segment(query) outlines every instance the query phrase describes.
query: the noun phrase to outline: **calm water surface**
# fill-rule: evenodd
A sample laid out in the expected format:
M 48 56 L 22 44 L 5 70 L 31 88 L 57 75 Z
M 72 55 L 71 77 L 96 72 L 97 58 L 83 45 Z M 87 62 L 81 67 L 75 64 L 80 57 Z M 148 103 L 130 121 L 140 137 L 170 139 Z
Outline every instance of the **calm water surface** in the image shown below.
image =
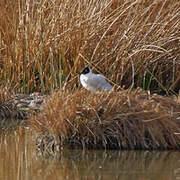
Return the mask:
M 103 151 L 99 150 L 95 151 L 93 150 L 89 151 L 73 150 L 63 150 L 55 156 L 47 155 L 43 155 L 36 151 L 35 142 L 36 134 L 30 130 L 21 127 L 17 130 L 0 135 L 0 179 L 7 180 L 28 180 L 65 179 L 102 180 L 115 180 L 113 179 L 122 180 L 180 180 L 180 152 L 176 151 L 161 151 L 163 152 L 155 151 L 151 152 L 145 151 Z

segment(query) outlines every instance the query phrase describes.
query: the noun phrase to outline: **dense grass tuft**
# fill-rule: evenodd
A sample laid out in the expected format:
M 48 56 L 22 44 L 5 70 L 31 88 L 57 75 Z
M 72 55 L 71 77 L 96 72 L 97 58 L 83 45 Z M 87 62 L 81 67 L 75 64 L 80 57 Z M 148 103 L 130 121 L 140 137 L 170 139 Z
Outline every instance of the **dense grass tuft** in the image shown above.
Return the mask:
M 52 146 L 57 143 L 57 137 L 59 138 L 61 149 L 62 147 L 75 148 L 87 148 L 91 149 L 95 148 L 106 149 L 180 149 L 180 125 L 179 121 L 180 113 L 180 104 L 169 98 L 156 95 L 151 95 L 141 90 L 136 90 L 138 91 L 104 92 L 94 94 L 87 91 L 77 91 L 72 93 L 66 92 L 62 92 L 54 93 L 48 102 L 44 106 L 43 110 L 38 114 L 32 117 L 31 122 L 32 126 L 43 135 L 46 140 L 42 140 L 41 143 L 46 141 L 46 146 L 49 142 Z
M 180 43 L 179 39 L 180 35 L 180 5 L 179 0 L 169 0 L 149 1 L 143 0 L 139 1 L 131 0 L 122 1 L 114 0 L 105 0 L 101 1 L 93 0 L 75 1 L 71 0 L 65 1 L 56 0 L 52 1 L 46 0 L 23 0 L 10 1 L 0 0 L 0 7 L 0 87 L 4 87 L 9 90 L 28 93 L 36 91 L 43 92 L 48 92 L 56 89 L 68 87 L 72 89 L 78 87 L 78 79 L 75 74 L 80 71 L 85 64 L 91 65 L 96 71 L 104 74 L 112 83 L 126 88 L 131 87 L 139 87 L 159 93 L 176 93 L 180 88 Z

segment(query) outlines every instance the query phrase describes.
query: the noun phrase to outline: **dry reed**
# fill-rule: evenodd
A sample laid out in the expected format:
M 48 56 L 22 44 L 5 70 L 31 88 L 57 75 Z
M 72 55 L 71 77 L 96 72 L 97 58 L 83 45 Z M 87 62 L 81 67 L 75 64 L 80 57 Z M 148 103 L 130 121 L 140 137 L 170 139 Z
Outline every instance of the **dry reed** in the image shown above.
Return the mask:
M 3 86 L 10 90 L 29 93 L 35 91 L 48 92 L 55 89 L 64 87 L 77 88 L 78 84 L 76 74 L 86 64 L 92 65 L 95 70 L 102 73 L 114 84 L 118 86 L 133 87 L 139 87 L 166 94 L 178 92 L 180 88 L 180 39 L 180 5 L 179 0 L 161 0 L 157 1 L 149 0 L 128 0 L 124 1 L 114 0 L 92 0 L 76 1 L 70 0 L 66 1 L 58 0 L 51 1 L 47 0 L 24 0 L 10 1 L 0 0 L 0 51 L 0 86 Z
M 43 110 L 38 114 L 31 118 L 31 124 L 41 133 L 42 137 L 39 143 L 40 147 L 49 147 L 54 148 L 56 145 L 59 148 L 69 148 L 112 149 L 180 149 L 180 105 L 168 97 L 164 97 L 157 95 L 151 95 L 141 90 L 135 90 L 137 91 L 105 92 L 97 93 L 95 94 L 87 91 L 65 92 L 58 92 L 53 94 L 48 102 L 44 106 Z

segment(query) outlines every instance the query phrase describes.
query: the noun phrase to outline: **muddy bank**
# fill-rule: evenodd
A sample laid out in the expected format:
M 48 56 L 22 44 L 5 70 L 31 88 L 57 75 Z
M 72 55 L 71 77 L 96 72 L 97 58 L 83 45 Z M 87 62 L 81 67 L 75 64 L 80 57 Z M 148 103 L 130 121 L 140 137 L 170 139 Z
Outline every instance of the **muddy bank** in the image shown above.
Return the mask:
M 5 130 L 9 129 L 22 125 L 24 125 L 27 121 L 31 114 L 39 112 L 42 107 L 44 103 L 47 98 L 47 96 L 39 94 L 40 93 L 33 93 L 28 95 L 22 94 L 11 95 L 6 93 L 1 93 L 0 100 L 0 130 Z

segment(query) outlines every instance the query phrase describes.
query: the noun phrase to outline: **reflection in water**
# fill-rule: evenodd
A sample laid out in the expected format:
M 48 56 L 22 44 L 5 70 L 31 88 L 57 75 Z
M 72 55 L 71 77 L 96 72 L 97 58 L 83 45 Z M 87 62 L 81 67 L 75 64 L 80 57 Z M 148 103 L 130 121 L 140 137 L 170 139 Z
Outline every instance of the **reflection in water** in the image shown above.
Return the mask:
M 96 179 L 107 179 L 130 180 L 128 179 L 139 180 L 151 180 L 157 179 L 159 180 L 180 179 L 180 152 L 166 151 L 156 151 L 151 152 L 145 151 L 104 151 L 96 150 L 98 151 L 91 150 L 84 151 L 78 150 L 62 150 L 56 157 L 44 155 L 36 151 L 35 142 L 35 133 L 30 130 L 26 130 L 21 127 L 17 130 L 8 134 L 1 134 L 0 139 L 0 152 L 1 156 L 0 161 L 0 167 L 1 171 L 0 175 L 0 179 L 14 180 L 17 179 L 28 179 L 32 180 L 39 179 L 86 179 L 91 180 Z

